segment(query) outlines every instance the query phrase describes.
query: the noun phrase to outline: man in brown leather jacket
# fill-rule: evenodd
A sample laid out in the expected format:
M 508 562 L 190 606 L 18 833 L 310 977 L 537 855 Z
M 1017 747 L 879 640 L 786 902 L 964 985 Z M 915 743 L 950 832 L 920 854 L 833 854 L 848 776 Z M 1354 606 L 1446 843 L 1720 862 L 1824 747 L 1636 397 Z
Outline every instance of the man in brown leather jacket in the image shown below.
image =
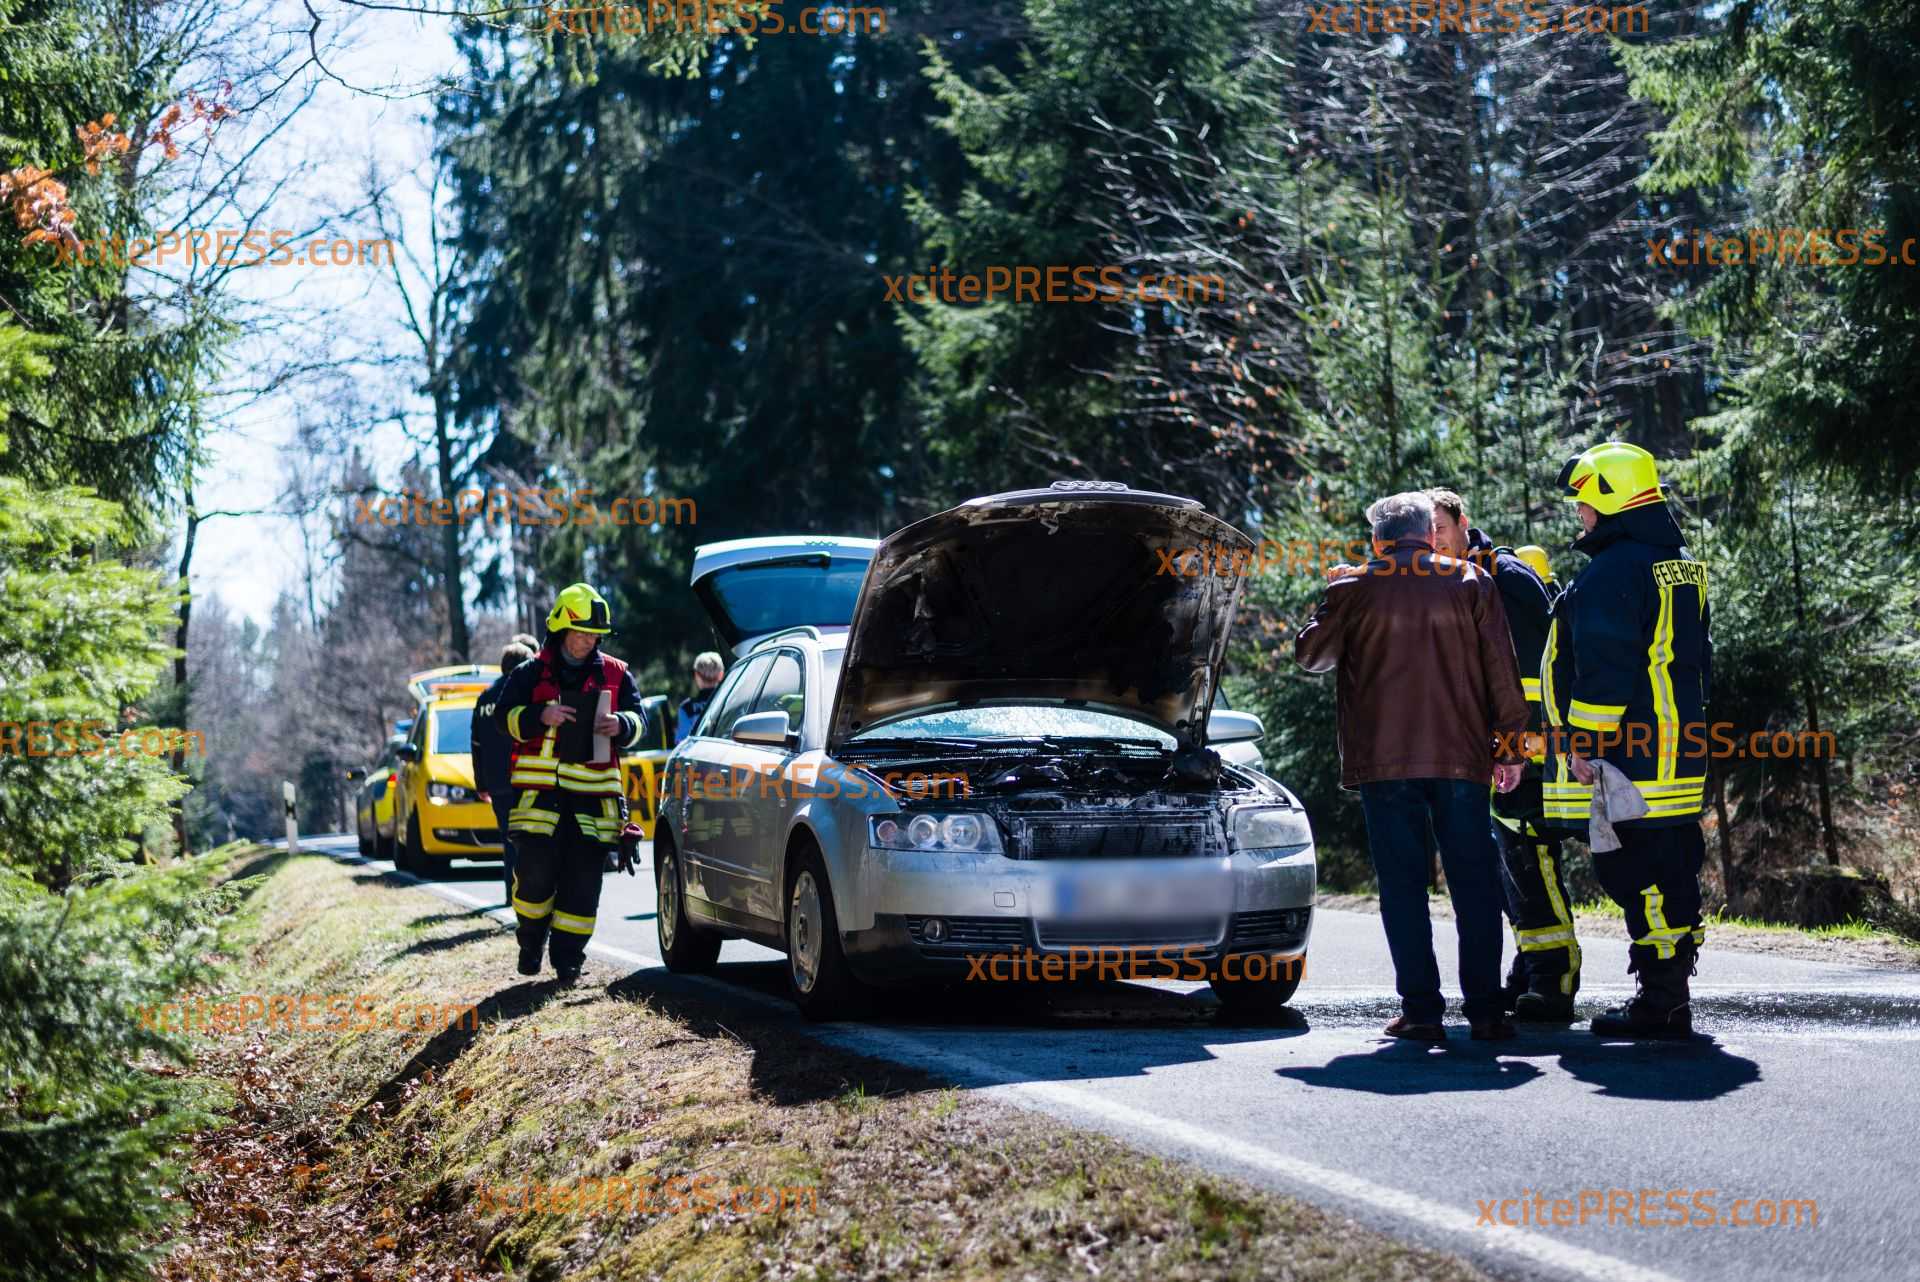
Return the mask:
M 1312 673 L 1335 669 L 1342 786 L 1360 791 L 1382 913 L 1403 1013 L 1385 1029 L 1390 1037 L 1442 1041 L 1444 1008 L 1426 901 L 1427 831 L 1431 823 L 1455 908 L 1463 1011 L 1477 1040 L 1514 1036 L 1503 1010 L 1500 982 L 1502 896 L 1489 816 L 1488 780 L 1505 793 L 1518 784 L 1524 759 L 1518 743 L 1529 717 L 1503 606 L 1490 575 L 1469 563 L 1434 553 L 1434 503 L 1425 492 L 1408 492 L 1379 500 L 1367 512 L 1379 554 L 1361 574 L 1335 580 L 1295 643 L 1295 661 Z

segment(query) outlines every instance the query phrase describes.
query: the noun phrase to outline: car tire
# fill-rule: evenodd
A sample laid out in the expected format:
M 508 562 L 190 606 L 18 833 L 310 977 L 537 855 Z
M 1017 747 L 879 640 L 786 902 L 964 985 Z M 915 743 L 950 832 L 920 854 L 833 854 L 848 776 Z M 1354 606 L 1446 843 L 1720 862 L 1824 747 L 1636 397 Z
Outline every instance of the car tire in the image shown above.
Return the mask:
M 675 973 L 704 973 L 710 971 L 717 961 L 722 943 L 721 937 L 692 923 L 686 913 L 685 886 L 677 853 L 670 840 L 664 838 L 655 842 L 653 854 L 656 878 L 656 936 L 661 957 L 668 970 Z
M 422 844 L 417 814 L 409 818 L 405 839 L 399 843 L 394 862 L 397 869 L 419 876 L 424 876 L 426 872 L 421 848 Z
M 1208 982 L 1216 997 L 1228 1012 L 1235 1015 L 1256 1017 L 1277 1015 L 1286 1008 L 1304 978 L 1305 959 L 1303 954 L 1289 976 L 1276 979 L 1226 979 L 1217 975 Z
M 858 1017 L 866 1009 L 867 989 L 852 972 L 842 947 L 830 887 L 818 849 L 807 843 L 798 849 L 788 872 L 784 917 L 789 986 L 793 1000 L 808 1020 L 831 1021 Z

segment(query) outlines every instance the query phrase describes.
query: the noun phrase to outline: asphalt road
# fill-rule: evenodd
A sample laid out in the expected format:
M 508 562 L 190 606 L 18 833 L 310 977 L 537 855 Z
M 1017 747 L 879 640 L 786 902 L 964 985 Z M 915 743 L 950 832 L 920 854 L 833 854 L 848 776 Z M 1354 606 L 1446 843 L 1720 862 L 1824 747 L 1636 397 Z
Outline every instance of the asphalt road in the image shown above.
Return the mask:
M 871 1024 L 813 1026 L 792 1015 L 796 1032 L 936 1073 L 962 1086 L 1337 1209 L 1396 1236 L 1465 1254 L 1499 1277 L 1633 1280 L 1884 1279 L 1920 1277 L 1920 1239 L 1911 1210 L 1920 1179 L 1920 975 L 1716 951 L 1710 935 L 1695 984 L 1695 1026 L 1710 1034 L 1682 1046 L 1602 1043 L 1578 1024 L 1496 1044 L 1470 1042 L 1457 1021 L 1444 1050 L 1394 1042 L 1379 1031 L 1399 1011 L 1378 919 L 1329 909 L 1318 914 L 1295 1020 L 1253 1028 L 1224 1023 L 1205 985 L 1179 982 L 970 986 L 888 1003 Z M 593 952 L 614 964 L 658 969 L 651 870 L 606 879 Z M 788 1012 L 780 955 L 747 943 L 727 943 L 713 980 L 691 980 L 717 1004 L 751 1002 Z M 1486 1225 L 1482 1214 L 1521 1217 L 1520 1198 L 1571 1199 L 1574 1222 L 1583 1189 L 1591 1207 L 1610 1190 L 1647 1190 L 1644 1227 L 1632 1215 L 1589 1210 L 1587 1223 Z M 1624 941 L 1586 940 L 1582 1012 L 1591 1013 L 1628 992 Z M 428 889 L 507 921 L 497 865 L 457 865 Z M 1738 1198 L 1813 1201 L 1818 1223 L 1664 1226 L 1665 1219 L 1728 1219 Z M 357 861 L 352 836 L 302 838 L 302 847 Z M 1454 1000 L 1451 924 L 1438 922 L 1436 943 Z M 1685 1190 L 1673 1211 L 1668 1190 Z

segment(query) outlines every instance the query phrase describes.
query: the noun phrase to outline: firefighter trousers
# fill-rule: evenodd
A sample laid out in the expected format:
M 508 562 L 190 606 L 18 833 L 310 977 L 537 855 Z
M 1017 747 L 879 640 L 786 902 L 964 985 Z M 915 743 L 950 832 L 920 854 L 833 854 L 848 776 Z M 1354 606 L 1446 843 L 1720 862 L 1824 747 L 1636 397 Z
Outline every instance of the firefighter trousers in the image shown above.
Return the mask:
M 1593 855 L 1596 873 L 1602 887 L 1623 911 L 1631 939 L 1629 973 L 1681 964 L 1691 969 L 1693 955 L 1705 938 L 1699 877 L 1705 854 L 1704 836 L 1697 822 L 1651 827 L 1629 821 L 1614 826 L 1622 848 Z
M 1564 876 L 1564 846 L 1559 837 L 1544 833 L 1527 820 L 1517 820 L 1519 832 L 1496 820 L 1492 828 L 1500 852 L 1501 880 L 1517 951 L 1508 983 L 1523 987 L 1529 979 L 1558 979 L 1560 992 L 1570 995 L 1578 991 L 1581 957 Z
M 516 853 L 512 902 L 518 921 L 518 938 L 522 951 L 538 955 L 545 944 L 555 970 L 577 970 L 583 965 L 586 947 L 594 930 L 608 844 L 603 835 L 608 816 L 618 804 L 604 797 L 571 794 L 558 790 L 523 790 L 519 795 L 509 821 Z

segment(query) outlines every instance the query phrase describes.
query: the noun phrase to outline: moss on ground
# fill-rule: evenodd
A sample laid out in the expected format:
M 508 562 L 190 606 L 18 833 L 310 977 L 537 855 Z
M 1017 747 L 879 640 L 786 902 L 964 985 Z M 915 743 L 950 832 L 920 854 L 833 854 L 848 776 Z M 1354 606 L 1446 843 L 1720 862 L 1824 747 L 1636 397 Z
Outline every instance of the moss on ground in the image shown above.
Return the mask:
M 208 1037 L 196 1073 L 232 1091 L 227 1125 L 198 1139 L 189 1230 L 155 1274 L 168 1282 L 244 1278 L 465 1280 L 858 1278 L 1467 1279 L 1482 1276 L 1456 1258 L 1395 1243 L 1344 1218 L 951 1089 L 918 1073 L 821 1046 L 751 1012 L 715 1017 L 708 1004 L 673 995 L 655 970 L 628 975 L 595 960 L 576 990 L 515 976 L 511 935 L 420 890 L 318 857 L 271 860 L 249 910 L 258 942 L 242 971 L 250 993 L 368 993 L 381 1004 L 473 1002 L 480 1024 L 428 1032 L 276 1029 Z M 760 1211 L 721 1205 L 574 1211 L 497 1206 L 482 1190 L 644 1175 L 729 1187 L 815 1188 L 813 1202 Z

